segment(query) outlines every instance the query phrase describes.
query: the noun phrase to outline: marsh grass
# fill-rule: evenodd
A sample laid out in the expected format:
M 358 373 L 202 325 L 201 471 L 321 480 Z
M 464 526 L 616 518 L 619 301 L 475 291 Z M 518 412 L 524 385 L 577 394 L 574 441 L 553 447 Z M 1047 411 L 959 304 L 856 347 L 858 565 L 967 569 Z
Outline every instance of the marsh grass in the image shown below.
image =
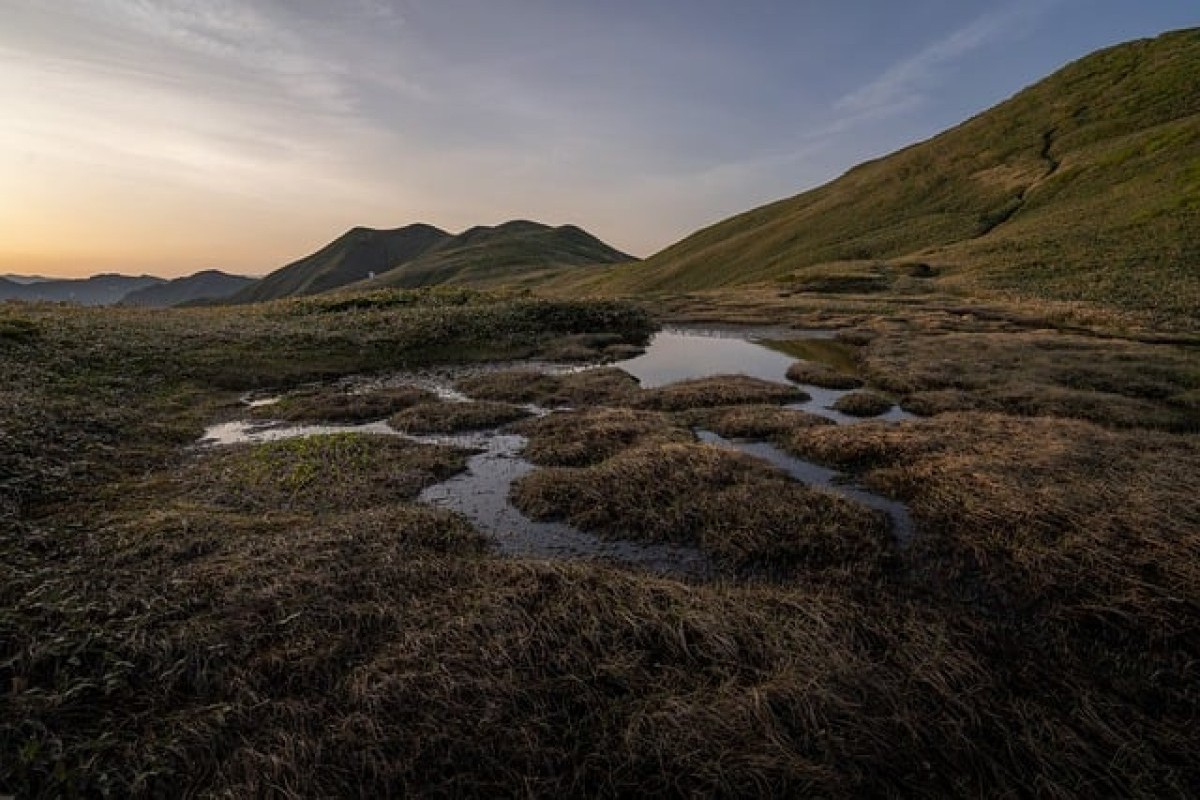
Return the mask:
M 184 468 L 184 481 L 201 488 L 207 503 L 245 512 L 300 509 L 325 513 L 342 513 L 378 504 L 414 499 L 423 487 L 444 480 L 465 467 L 467 452 L 453 448 L 418 444 L 396 437 L 367 434 L 337 433 L 292 438 L 260 444 L 236 446 L 213 451 Z
M 855 417 L 872 417 L 887 413 L 894 405 L 893 401 L 887 397 L 876 392 L 864 391 L 854 391 L 839 397 L 831 406 L 836 410 Z
M 513 431 L 529 438 L 523 454 L 526 459 L 540 466 L 586 466 L 598 463 L 616 454 L 632 447 L 671 442 L 691 442 L 695 438 L 690 432 L 676 426 L 667 414 L 618 408 L 595 408 L 568 412 L 559 412 L 521 422 L 511 427 Z
M 456 388 L 468 396 L 482 400 L 516 403 L 534 403 L 548 407 L 571 406 L 586 406 L 620 402 L 632 396 L 638 389 L 637 379 L 625 372 L 615 368 L 593 368 L 565 374 L 552 374 L 532 369 L 519 369 L 496 371 L 475 376 L 458 382 Z
M 383 419 L 401 410 L 415 405 L 437 401 L 435 393 L 413 386 L 403 386 L 388 388 L 377 388 L 366 391 L 354 391 L 328 387 L 290 393 L 280 398 L 279 402 L 249 409 L 251 416 L 262 419 L 275 419 L 302 422 L 360 423 Z
M 689 583 L 596 565 L 498 558 L 463 518 L 403 499 L 459 463 L 463 453 L 348 438 L 277 448 L 198 452 L 187 446 L 248 387 L 287 391 L 308 380 L 413 367 L 439 359 L 533 354 L 561 335 L 623 331 L 632 345 L 646 316 L 619 305 L 491 300 L 464 293 L 383 293 L 223 311 L 156 312 L 6 305 L 0 315 L 30 320 L 37 334 L 0 341 L 0 791 L 22 797 L 575 795 L 1048 796 L 1188 797 L 1200 783 L 1198 739 L 1199 475 L 1197 436 L 1067 419 L 970 412 L 893 425 L 828 426 L 762 403 L 704 407 L 661 415 L 642 409 L 580 409 L 576 418 L 521 421 L 545 441 L 613 426 L 611 454 L 586 466 L 532 472 L 531 497 L 555 515 L 590 514 L 597 527 L 702 542 L 726 567 L 723 581 Z M 1020 385 L 1098 393 L 1095 379 L 1067 375 L 1082 365 L 1111 377 L 1103 391 L 1178 414 L 1187 409 L 1193 359 L 1179 332 L 1145 328 L 1145 319 L 1080 305 L 1017 309 L 922 300 L 778 298 L 775 291 L 663 301 L 664 309 L 863 332 L 866 376 L 909 383 L 901 393 L 956 391 L 974 403 L 988 391 Z M 797 486 L 759 461 L 674 439 L 697 419 L 767 432 L 793 452 L 838 467 L 911 506 L 919 534 L 905 551 L 893 548 L 877 515 Z M 1072 332 L 1089 346 L 1038 350 L 1032 327 L 1085 327 L 1158 344 Z M 311 480 L 312 465 L 331 465 L 358 484 L 338 490 Z M 374 481 L 410 474 L 394 492 L 375 492 Z M 973 350 L 982 354 L 978 382 L 969 372 Z
M 418 404 L 389 417 L 388 425 L 401 432 L 413 434 L 452 433 L 493 428 L 529 416 L 531 412 L 519 406 L 488 401 L 472 401 L 468 402 L 443 402 Z
M 798 383 L 836 390 L 850 390 L 860 388 L 863 384 L 863 380 L 855 375 L 836 371 L 821 364 L 800 361 L 791 365 L 785 373 L 788 379 Z
M 743 404 L 752 404 L 802 402 L 810 398 L 807 394 L 796 387 L 743 375 L 723 375 L 684 381 L 644 390 L 630 400 L 629 405 L 638 408 L 663 411 L 682 411 L 697 408 Z
M 682 412 L 676 415 L 681 423 L 689 427 L 710 430 L 726 438 L 757 439 L 773 439 L 804 427 L 834 424 L 832 420 L 809 412 L 770 405 L 743 405 L 739 406 L 725 406 Z
M 513 485 L 512 498 L 517 507 L 536 520 L 563 519 L 580 528 L 609 537 L 694 544 L 733 573 L 767 572 L 789 575 L 793 569 L 833 567 L 870 570 L 888 550 L 887 526 L 880 514 L 833 495 L 797 484 L 776 468 L 742 454 L 702 444 L 666 443 L 625 449 L 589 468 L 549 468 L 533 472 Z

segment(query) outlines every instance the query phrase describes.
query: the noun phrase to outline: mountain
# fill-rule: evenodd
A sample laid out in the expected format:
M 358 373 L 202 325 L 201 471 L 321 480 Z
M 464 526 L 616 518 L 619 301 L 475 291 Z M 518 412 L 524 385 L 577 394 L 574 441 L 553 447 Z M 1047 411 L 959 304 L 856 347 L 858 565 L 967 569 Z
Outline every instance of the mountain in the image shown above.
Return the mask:
M 41 276 L 9 274 L 0 275 L 0 280 L 25 285 L 36 283 L 49 281 L 54 279 Z
M 411 288 L 449 283 L 477 286 L 489 286 L 534 279 L 547 272 L 584 265 L 605 265 L 629 261 L 633 259 L 572 224 L 556 227 L 519 219 L 492 227 L 479 225 L 454 236 L 430 225 L 417 224 L 393 230 L 353 229 L 310 256 L 283 267 L 226 299 L 226 303 L 249 303 L 300 295 L 314 294 L 345 286 L 363 290 L 390 287 Z
M 189 276 L 178 278 L 130 292 L 121 299 L 119 304 L 124 306 L 167 307 L 203 300 L 217 300 L 225 298 L 255 283 L 255 279 L 226 273 L 216 270 L 205 270 Z
M 0 278 L 0 301 L 11 299 L 33 301 L 73 302 L 83 305 L 111 305 L 117 303 L 130 292 L 164 283 L 164 279 L 151 276 L 127 276 L 112 274 L 102 274 L 83 279 L 56 279 L 24 284 Z
M 379 230 L 362 227 L 354 228 L 316 252 L 271 273 L 228 298 L 228 303 L 251 303 L 291 296 L 315 294 L 368 278 L 374 273 L 380 273 L 415 258 L 443 240 L 450 238 L 450 234 L 430 225 L 415 224 L 392 230 Z
M 522 277 L 535 276 L 556 268 L 614 264 L 632 261 L 633 257 L 613 248 L 577 226 L 569 225 L 554 227 L 531 221 L 517 220 L 492 227 L 478 226 L 442 241 L 418 257 L 353 287 L 367 289 L 387 287 L 412 288 L 451 283 L 478 287 L 511 283 Z
M 687 291 L 775 280 L 798 289 L 866 290 L 924 285 L 970 291 L 1005 291 L 1027 296 L 1085 300 L 1170 313 L 1193 313 L 1200 305 L 1200 96 L 1200 28 L 1116 46 L 1085 57 L 995 107 L 934 138 L 856 168 L 820 188 L 743 213 L 699 231 L 641 263 L 614 269 L 593 287 L 608 292 Z

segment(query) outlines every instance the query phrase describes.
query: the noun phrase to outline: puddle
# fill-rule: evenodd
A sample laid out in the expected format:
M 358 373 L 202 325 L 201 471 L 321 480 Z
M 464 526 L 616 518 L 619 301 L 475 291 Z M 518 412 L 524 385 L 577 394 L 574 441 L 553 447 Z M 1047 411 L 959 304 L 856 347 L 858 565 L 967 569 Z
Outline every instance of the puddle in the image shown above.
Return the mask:
M 712 576 L 710 561 L 696 548 L 602 539 L 562 523 L 533 522 L 507 500 L 512 482 L 534 470 L 534 465 L 519 456 L 527 441 L 525 437 L 493 430 L 459 434 L 415 435 L 398 432 L 384 421 L 355 425 L 299 425 L 283 422 L 236 421 L 209 426 L 198 443 L 203 447 L 261 443 L 308 436 L 347 433 L 397 436 L 414 442 L 458 447 L 481 451 L 469 458 L 466 470 L 443 482 L 426 488 L 419 497 L 421 502 L 457 511 L 467 517 L 479 530 L 492 538 L 498 551 L 506 555 L 558 559 L 590 559 L 637 567 L 661 574 L 699 578 Z M 544 415 L 546 410 L 532 405 L 529 410 Z
M 611 364 L 637 377 L 644 388 L 653 388 L 683 380 L 726 374 L 740 374 L 775 382 L 801 386 L 810 396 L 810 400 L 786 406 L 830 419 L 840 424 L 852 424 L 870 420 L 899 421 L 916 417 L 894 405 L 887 413 L 871 418 L 861 418 L 843 414 L 830 406 L 849 391 L 827 389 L 806 384 L 795 384 L 786 377 L 787 370 L 798 358 L 784 351 L 792 344 L 803 345 L 808 340 L 831 346 L 846 346 L 832 341 L 833 331 L 773 329 L 685 329 L 665 329 L 655 335 L 643 355 Z
M 868 507 L 882 511 L 889 517 L 892 535 L 901 546 L 906 545 L 913 536 L 914 526 L 910 515 L 905 505 L 855 485 L 846 483 L 844 474 L 793 456 L 767 442 L 730 440 L 709 431 L 697 430 L 696 434 L 701 441 L 723 447 L 731 448 L 766 461 L 784 470 L 797 481 L 807 485 L 827 489 Z
M 698 577 L 712 576 L 712 566 L 700 551 L 689 547 L 605 540 L 562 523 L 534 523 L 508 501 L 511 484 L 536 468 L 519 455 L 527 442 L 524 437 L 495 430 L 451 435 L 410 435 L 394 430 L 385 421 L 342 425 L 300 425 L 277 421 L 234 421 L 209 426 L 198 444 L 207 446 L 260 443 L 301 436 L 347 433 L 399 436 L 415 442 L 455 446 L 475 450 L 465 471 L 423 490 L 420 501 L 459 512 L 494 540 L 497 551 L 508 555 L 560 559 L 592 559 L 634 566 L 665 574 Z M 801 331 L 773 328 L 711 329 L 668 329 L 657 334 L 643 355 L 613 364 L 638 378 L 644 388 L 652 388 L 682 380 L 722 374 L 741 374 L 787 384 L 786 371 L 807 345 L 822 353 L 834 345 L 831 331 Z M 844 482 L 842 474 L 794 457 L 766 442 L 728 440 L 708 431 L 696 431 L 702 441 L 739 450 L 780 467 L 801 483 L 825 488 L 887 514 L 896 540 L 902 544 L 912 538 L 913 525 L 905 505 Z M 367 380 L 345 379 L 357 391 L 405 385 L 421 387 L 452 403 L 470 400 L 452 385 L 469 375 L 516 367 L 559 373 L 579 371 L 581 367 L 522 362 L 432 369 Z M 828 407 L 846 392 L 802 385 L 812 399 L 787 406 L 849 424 L 862 421 Z M 269 406 L 280 398 L 248 396 L 242 400 L 249 407 Z M 913 417 L 896 407 L 878 419 L 896 421 Z M 528 405 L 530 413 L 545 414 L 547 409 Z
M 420 496 L 421 501 L 456 511 L 470 519 L 479 529 L 492 537 L 499 551 L 507 555 L 562 559 L 595 559 L 636 566 L 660 573 L 698 577 L 708 576 L 712 572 L 708 560 L 695 548 L 605 540 L 562 523 L 532 521 L 507 500 L 511 484 L 536 468 L 518 455 L 528 440 L 515 434 L 492 433 L 482 438 L 437 437 L 437 443 L 484 447 L 484 451 L 470 458 L 467 470 L 442 483 L 426 488 Z M 422 441 L 436 437 L 417 437 Z

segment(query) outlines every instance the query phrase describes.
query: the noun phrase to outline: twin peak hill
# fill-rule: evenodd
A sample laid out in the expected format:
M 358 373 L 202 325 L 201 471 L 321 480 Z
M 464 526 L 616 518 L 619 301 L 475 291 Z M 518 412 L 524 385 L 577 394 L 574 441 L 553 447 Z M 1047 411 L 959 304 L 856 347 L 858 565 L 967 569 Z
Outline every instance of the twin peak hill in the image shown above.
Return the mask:
M 275 271 L 224 301 L 228 303 L 249 303 L 321 293 L 336 289 L 367 290 L 383 288 L 416 288 L 450 283 L 480 287 L 534 283 L 546 274 L 559 272 L 564 268 L 614 264 L 633 261 L 633 257 L 611 247 L 573 224 L 555 227 L 520 219 L 495 226 L 475 226 L 455 236 L 431 225 L 417 224 L 389 230 L 356 227 L 314 253 Z

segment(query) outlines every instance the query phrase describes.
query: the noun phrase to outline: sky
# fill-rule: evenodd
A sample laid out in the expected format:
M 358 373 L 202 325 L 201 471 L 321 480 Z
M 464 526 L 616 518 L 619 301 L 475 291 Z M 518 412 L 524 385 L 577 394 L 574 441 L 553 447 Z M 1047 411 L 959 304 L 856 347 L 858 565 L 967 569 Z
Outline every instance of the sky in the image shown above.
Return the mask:
M 82 276 L 100 272 L 147 273 L 170 277 L 209 268 L 261 275 L 309 253 L 357 224 L 386 229 L 424 221 L 452 231 L 514 219 L 577 224 L 631 254 L 644 257 L 726 216 L 820 185 L 860 162 L 934 135 L 1100 47 L 1200 24 L 1200 7 L 1188 0 L 446 0 L 0 0 L 0 273 Z

